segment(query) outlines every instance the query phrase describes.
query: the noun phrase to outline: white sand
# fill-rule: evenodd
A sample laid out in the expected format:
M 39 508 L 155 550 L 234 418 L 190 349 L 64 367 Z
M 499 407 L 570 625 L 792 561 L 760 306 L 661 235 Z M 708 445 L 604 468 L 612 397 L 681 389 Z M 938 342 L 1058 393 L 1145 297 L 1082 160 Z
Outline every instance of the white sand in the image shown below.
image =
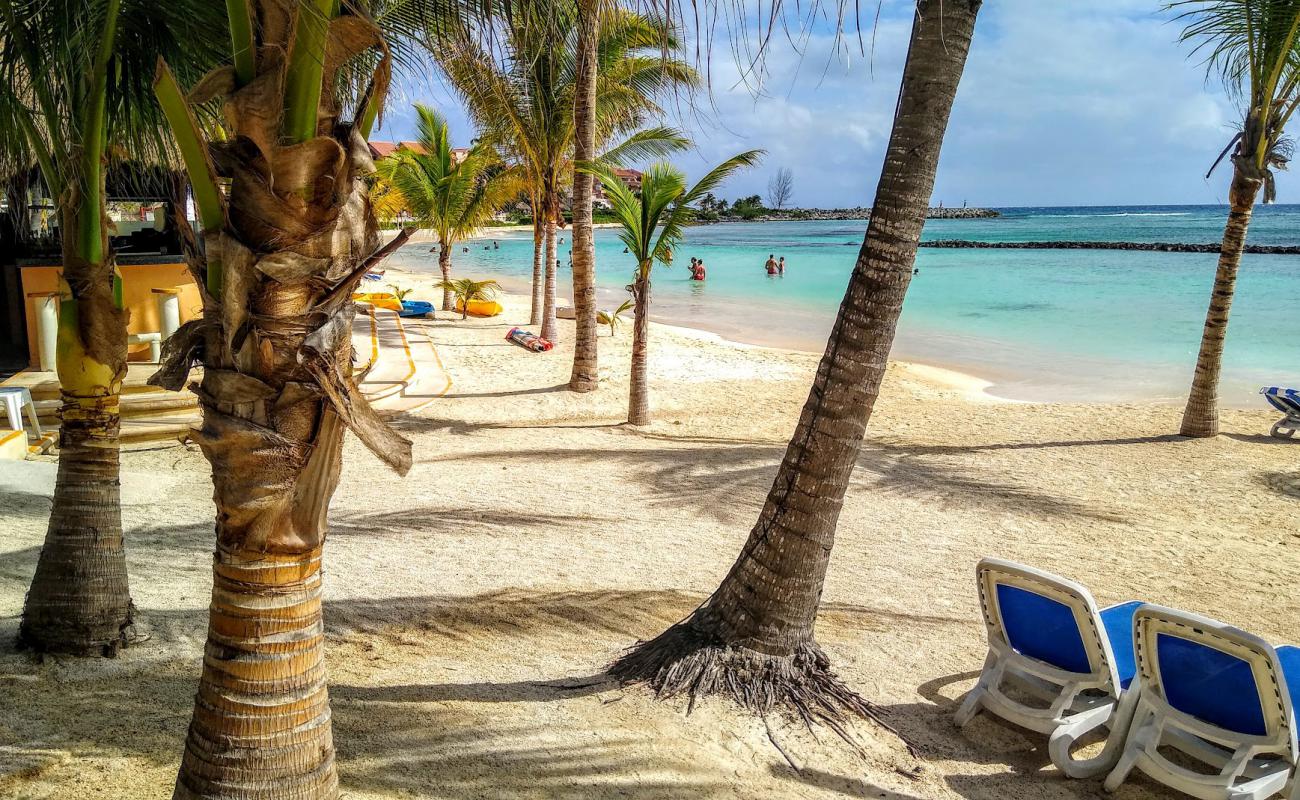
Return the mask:
M 572 323 L 561 322 L 562 345 L 547 355 L 530 354 L 502 338 L 528 314 L 517 297 L 501 319 L 436 322 L 435 339 L 454 384 L 445 398 L 399 425 L 415 441 L 416 467 L 401 481 L 352 440 L 332 514 L 326 608 L 336 741 L 347 797 L 530 798 L 1090 798 L 1100 795 L 1099 781 L 1065 781 L 1048 765 L 1043 738 L 982 718 L 960 733 L 950 723 L 955 701 L 971 683 L 985 653 L 971 571 L 978 557 L 994 553 L 1062 572 L 1089 585 L 1102 603 L 1147 598 L 1215 616 L 1281 642 L 1297 639 L 1300 487 L 1296 446 L 1267 439 L 1270 413 L 1227 411 L 1224 436 L 1203 442 L 1174 439 L 1179 409 L 1149 405 L 1040 405 L 990 401 L 972 380 L 913 365 L 892 365 L 841 520 L 817 635 L 845 680 L 889 711 L 893 723 L 919 746 L 919 762 L 869 722 L 856 725 L 862 757 L 829 735 L 778 720 L 773 732 L 804 770 L 795 774 L 769 742 L 763 725 L 720 700 L 706 701 L 688 718 L 681 703 L 656 703 L 639 690 L 589 684 L 619 649 L 687 614 L 724 575 L 757 514 L 811 379 L 815 355 L 725 344 L 714 336 L 654 326 L 651 346 L 654 425 L 639 431 L 619 426 L 625 412 L 630 328 L 601 340 L 602 389 L 585 397 L 567 393 Z M 212 507 L 206 464 L 195 450 L 176 447 L 124 455 L 124 510 L 134 597 L 148 641 L 112 662 L 60 660 L 37 664 L 11 650 L 19 611 L 43 535 L 54 464 L 30 463 L 0 470 L 0 797 L 166 797 L 175 773 L 199 666 L 208 598 Z M 1174 796 L 1135 777 L 1118 799 Z

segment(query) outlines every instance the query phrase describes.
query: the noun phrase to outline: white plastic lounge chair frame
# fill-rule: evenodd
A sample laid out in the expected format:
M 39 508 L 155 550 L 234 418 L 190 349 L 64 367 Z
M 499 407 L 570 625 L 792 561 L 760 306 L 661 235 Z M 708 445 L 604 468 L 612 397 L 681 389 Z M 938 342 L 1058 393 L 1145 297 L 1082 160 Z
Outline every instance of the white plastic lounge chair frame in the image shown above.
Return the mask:
M 1096 777 L 1112 767 L 1119 752 L 1109 739 L 1102 753 L 1089 760 L 1073 760 L 1070 751 L 1078 739 L 1103 726 L 1126 728 L 1125 721 L 1116 717 L 1121 689 L 1114 658 L 1095 600 L 1084 586 L 1064 578 L 1006 560 L 987 558 L 980 561 L 976 569 L 980 600 L 989 641 L 989 651 L 979 681 L 965 698 L 955 716 L 956 725 L 964 726 L 983 709 L 1015 724 L 1037 732 L 1049 734 L 1049 754 L 1054 765 L 1070 778 Z M 1085 673 L 1067 671 L 1017 652 L 1011 645 L 998 606 L 998 584 L 1024 589 L 1063 604 L 1072 609 L 1092 671 Z M 1026 705 L 1004 692 L 1008 681 L 1048 703 L 1046 707 Z
M 1212 619 L 1148 603 L 1137 611 L 1134 621 L 1135 651 L 1138 672 L 1122 703 L 1132 708 L 1132 719 L 1117 763 L 1103 784 L 1109 792 L 1119 787 L 1134 767 L 1161 783 L 1203 800 L 1262 800 L 1286 789 L 1297 760 L 1297 745 L 1288 690 L 1274 648 L 1259 637 Z M 1166 698 L 1157 653 L 1157 635 L 1170 634 L 1236 656 L 1250 665 L 1262 705 L 1265 733 L 1258 736 L 1231 732 L 1172 707 Z M 1173 747 L 1220 772 L 1211 775 L 1176 765 L 1159 751 L 1160 747 Z M 1290 789 L 1291 800 L 1300 800 L 1300 782 L 1294 782 Z

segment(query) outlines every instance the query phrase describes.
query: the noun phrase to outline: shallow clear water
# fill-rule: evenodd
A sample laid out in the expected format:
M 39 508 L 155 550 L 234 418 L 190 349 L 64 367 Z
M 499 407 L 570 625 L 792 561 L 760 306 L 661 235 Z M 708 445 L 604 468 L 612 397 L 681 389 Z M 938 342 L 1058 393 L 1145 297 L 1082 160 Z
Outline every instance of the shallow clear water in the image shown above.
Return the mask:
M 921 250 L 905 305 L 894 356 L 951 367 L 993 380 L 995 393 L 1013 398 L 1066 400 L 1179 399 L 1190 380 L 1217 256 L 1213 255 L 1091 250 Z M 690 229 L 672 268 L 654 267 L 654 318 L 707 329 L 740 341 L 821 351 L 866 229 L 865 221 L 723 223 Z M 1225 356 L 1223 400 L 1234 405 L 1257 405 L 1253 392 L 1266 383 L 1300 383 L 1300 337 L 1288 329 L 1300 299 L 1300 256 L 1246 255 L 1240 272 Z M 1067 240 L 1218 242 L 1226 214 L 1224 207 L 1005 208 L 1003 218 L 974 220 L 932 220 L 926 225 L 925 239 L 958 238 L 992 241 Z M 452 268 L 459 273 L 495 277 L 512 290 L 525 290 L 531 271 L 531 232 L 524 230 L 496 238 L 500 249 L 484 249 L 485 240 L 467 241 L 468 253 L 456 253 Z M 597 230 L 598 283 L 602 308 L 622 302 L 633 264 L 613 230 Z M 1300 244 L 1300 206 L 1274 206 L 1257 209 L 1248 240 L 1260 244 Z M 395 265 L 435 271 L 437 262 L 427 245 L 410 245 L 395 255 Z M 562 294 L 568 296 L 570 236 L 564 231 L 559 279 Z M 685 279 L 690 256 L 704 258 L 709 279 L 702 284 Z M 771 279 L 762 269 L 769 252 L 787 259 L 786 275 Z

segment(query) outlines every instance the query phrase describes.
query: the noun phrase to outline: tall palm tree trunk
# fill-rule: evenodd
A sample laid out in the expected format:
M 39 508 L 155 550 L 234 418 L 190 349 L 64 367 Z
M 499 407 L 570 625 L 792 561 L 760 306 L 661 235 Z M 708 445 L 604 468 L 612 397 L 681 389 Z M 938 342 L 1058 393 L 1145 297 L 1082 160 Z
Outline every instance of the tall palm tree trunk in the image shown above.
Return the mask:
M 533 239 L 533 271 L 531 289 L 530 325 L 542 325 L 544 287 L 543 283 L 545 252 L 544 254 L 546 224 L 536 212 L 537 205 L 534 204 Z
M 556 283 L 557 277 L 556 254 L 557 223 L 555 213 L 548 213 L 545 230 L 545 276 L 540 337 L 554 342 L 556 338 Z
M 583 170 L 574 170 L 572 267 L 575 316 L 574 358 L 569 387 L 574 392 L 587 392 L 596 389 L 598 384 L 598 354 L 595 279 L 595 259 L 592 221 L 593 175 Z M 598 18 L 596 0 L 583 0 L 579 5 L 579 20 L 575 90 L 575 129 L 574 156 L 577 163 L 586 163 L 595 159 L 596 72 L 597 62 Z
M 442 279 L 444 283 L 442 305 L 442 311 L 455 311 L 455 300 L 454 293 L 447 284 L 451 279 L 451 255 L 452 245 L 445 240 L 439 240 L 439 263 Z
M 644 275 L 646 269 L 643 265 L 642 272 L 633 285 L 634 303 L 633 339 L 631 354 L 631 361 L 628 422 L 633 425 L 648 425 L 652 421 L 649 401 L 647 367 L 648 361 L 649 311 L 650 304 L 651 284 L 649 277 Z
M 344 427 L 401 475 L 410 467 L 410 444 L 386 426 L 360 394 L 351 373 L 352 291 L 366 272 L 410 237 L 409 229 L 382 248 L 364 177 L 374 170 L 363 134 L 365 123 L 340 121 L 338 103 L 321 88 L 335 86 L 334 68 L 381 41 L 378 29 L 361 17 L 336 18 L 338 3 L 318 0 L 289 24 L 279 3 L 255 0 L 253 18 L 263 20 L 255 77 L 226 94 L 225 115 L 235 129 L 228 141 L 210 145 L 222 151 L 221 176 L 231 179 L 228 205 L 205 230 L 204 257 L 192 256 L 208 290 L 203 319 L 185 324 L 168 342 L 165 363 L 152 380 L 171 389 L 184 384 L 191 361 L 201 360 L 205 369 L 198 389 L 204 421 L 195 438 L 211 464 L 217 514 L 210 623 L 199 687 L 174 793 L 175 798 L 294 798 L 332 800 L 339 795 L 324 663 L 324 634 L 320 607 L 321 569 L 329 503 L 339 479 Z
M 799 711 L 807 722 L 814 716 L 837 716 L 845 712 L 875 717 L 875 708 L 849 689 L 830 670 L 829 661 L 814 639 L 814 625 L 840 509 L 884 373 L 932 190 L 942 141 L 970 43 L 980 0 L 919 0 L 893 128 L 866 236 L 809 396 L 764 507 L 737 561 L 713 595 L 695 612 L 654 639 L 634 647 L 610 666 L 611 674 L 624 680 L 649 682 L 660 695 L 724 693 L 761 714 L 780 703 Z
M 1218 392 L 1223 350 L 1237 275 L 1256 198 L 1263 184 L 1263 179 L 1251 175 L 1247 166 L 1234 160 L 1234 172 L 1229 194 L 1230 211 L 1224 231 L 1211 298 L 1205 322 L 1191 389 L 1182 419 L 1180 435 L 1192 437 L 1209 437 L 1219 434 Z

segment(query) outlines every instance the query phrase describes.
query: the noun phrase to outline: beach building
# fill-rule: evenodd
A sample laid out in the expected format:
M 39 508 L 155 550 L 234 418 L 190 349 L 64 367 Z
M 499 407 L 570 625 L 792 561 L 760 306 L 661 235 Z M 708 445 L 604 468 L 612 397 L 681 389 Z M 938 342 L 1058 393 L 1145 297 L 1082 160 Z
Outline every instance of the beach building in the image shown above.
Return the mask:
M 627 168 L 614 168 L 614 173 L 632 192 L 639 192 L 641 188 L 643 173 L 639 170 Z M 610 204 L 600 181 L 594 181 L 593 200 L 599 207 L 608 208 Z

